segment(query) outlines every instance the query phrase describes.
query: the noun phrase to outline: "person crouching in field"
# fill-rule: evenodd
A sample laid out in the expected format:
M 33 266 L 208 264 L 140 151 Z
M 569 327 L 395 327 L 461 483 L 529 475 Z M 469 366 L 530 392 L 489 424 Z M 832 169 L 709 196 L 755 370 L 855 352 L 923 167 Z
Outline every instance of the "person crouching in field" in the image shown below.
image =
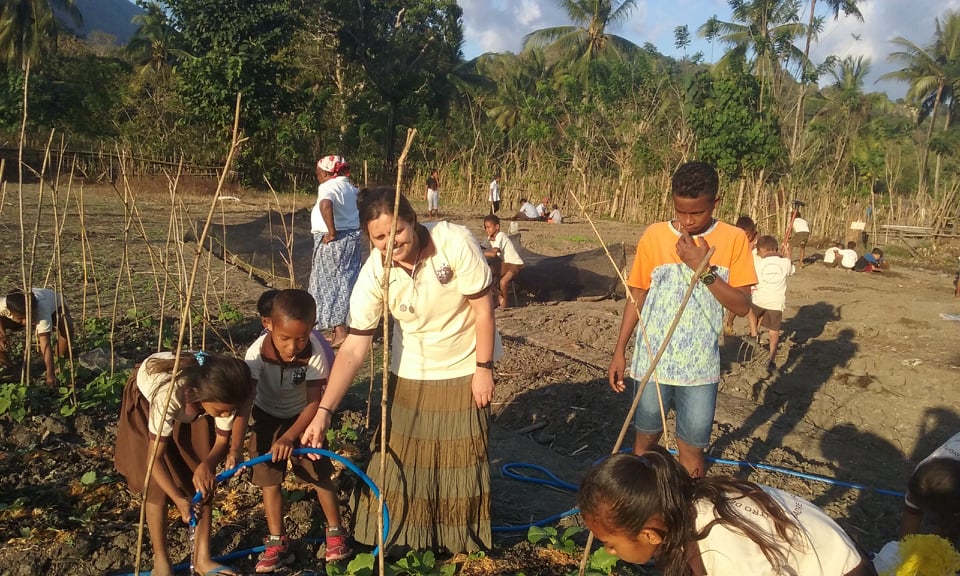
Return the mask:
M 252 408 L 252 432 L 248 447 L 251 459 L 272 452 L 272 461 L 255 465 L 253 469 L 253 482 L 263 489 L 264 508 L 269 534 L 265 540 L 265 548 L 256 565 L 256 573 L 274 572 L 293 560 L 284 526 L 282 486 L 288 459 L 292 461 L 294 473 L 306 483 L 313 485 L 327 524 L 325 554 L 326 561 L 340 560 L 350 554 L 347 534 L 341 529 L 340 516 L 333 478 L 334 469 L 328 458 L 315 460 L 292 456 L 292 450 L 298 446 L 301 434 L 316 415 L 323 394 L 330 368 L 330 361 L 321 342 L 322 337 L 312 331 L 316 316 L 316 304 L 309 292 L 295 289 L 278 291 L 269 302 L 269 330 L 254 342 L 247 351 L 246 360 L 256 387 L 256 393 Z M 244 431 L 235 438 L 231 451 L 235 459 L 239 459 L 249 409 L 245 407 L 240 414 Z
M 608 551 L 627 563 L 644 564 L 653 560 L 664 576 L 771 576 L 784 575 L 821 576 L 876 576 L 873 566 L 839 525 L 811 503 L 790 493 L 727 476 L 712 476 L 693 480 L 666 450 L 656 446 L 644 455 L 614 454 L 587 473 L 581 484 L 578 499 L 584 521 Z
M 752 296 L 751 311 L 748 315 L 751 338 L 759 338 L 759 328 L 762 324 L 769 332 L 769 354 L 767 362 L 767 371 L 774 374 L 777 370 L 775 359 L 780 337 L 780 329 L 785 302 L 786 288 L 786 278 L 794 273 L 795 269 L 789 258 L 784 258 L 777 252 L 778 246 L 777 239 L 771 235 L 760 236 L 757 242 L 757 252 L 754 256 L 754 260 L 758 283 Z
M 899 536 L 902 537 L 919 532 L 923 528 L 948 540 L 956 546 L 960 543 L 960 432 L 949 439 L 918 464 L 908 482 Z
M 31 311 L 33 318 L 33 330 L 36 335 L 46 371 L 46 385 L 56 385 L 56 369 L 51 337 L 55 327 L 57 336 L 56 353 L 58 357 L 65 358 L 69 355 L 73 334 L 73 326 L 72 319 L 63 297 L 53 290 L 33 287 L 31 297 Z M 0 299 L 0 368 L 10 370 L 13 366 L 8 354 L 10 343 L 8 331 L 23 329 L 26 323 L 27 312 L 25 293 L 16 289 Z
M 642 454 L 658 443 L 662 434 L 661 403 L 664 410 L 676 409 L 676 434 L 680 462 L 692 476 L 699 477 L 705 473 L 704 449 L 709 445 L 714 418 L 720 373 L 719 339 L 725 307 L 742 317 L 750 310 L 750 290 L 757 280 L 747 237 L 742 230 L 712 218 L 719 190 L 719 178 L 712 166 L 701 162 L 690 162 L 680 166 L 673 176 L 671 185 L 676 219 L 652 224 L 644 232 L 638 243 L 636 256 L 627 282 L 633 301 L 627 300 L 616 345 L 608 371 L 609 384 L 617 394 L 626 390 L 626 346 L 641 321 L 644 333 L 637 333 L 630 371 L 634 381 L 634 394 L 640 397 L 633 424 L 635 432 L 634 454 Z M 659 350 L 691 280 L 696 280 L 689 304 L 681 317 L 657 367 L 660 386 L 647 385 L 640 392 L 638 379 L 649 370 L 652 354 L 648 354 L 647 341 L 651 350 Z M 692 276 L 712 247 L 716 248 L 709 265 L 696 279 Z
M 843 250 L 843 243 L 838 242 L 826 250 L 822 261 L 823 265 L 829 268 L 833 268 L 837 267 L 842 257 L 841 253 Z
M 510 285 L 524 265 L 523 260 L 509 236 L 501 231 L 500 219 L 495 215 L 486 215 L 483 221 L 484 229 L 488 237 L 490 247 L 484 251 L 484 255 L 488 260 L 494 273 L 495 278 L 499 278 L 497 294 L 498 303 L 501 308 L 507 308 L 509 303 L 508 297 Z
M 177 378 L 172 377 L 176 358 L 172 352 L 162 352 L 151 355 L 132 372 L 123 392 L 114 458 L 116 468 L 126 479 L 131 492 L 142 493 L 150 452 L 157 435 L 160 439 L 145 502 L 146 521 L 154 556 L 151 574 L 165 576 L 174 574 L 167 544 L 168 517 L 167 504 L 174 503 L 183 522 L 190 522 L 192 497 L 199 490 L 203 497 L 196 530 L 194 565 L 197 574 L 235 575 L 240 572 L 213 561 L 210 552 L 212 506 L 216 469 L 228 454 L 231 436 L 234 432 L 236 411 L 248 401 L 254 389 L 249 369 L 241 359 L 202 352 L 180 356 Z M 238 463 L 227 458 L 227 468 Z
M 874 248 L 870 253 L 866 253 L 857 260 L 852 269 L 857 272 L 881 272 L 888 267 L 884 259 L 884 253 L 882 249 L 878 248 Z

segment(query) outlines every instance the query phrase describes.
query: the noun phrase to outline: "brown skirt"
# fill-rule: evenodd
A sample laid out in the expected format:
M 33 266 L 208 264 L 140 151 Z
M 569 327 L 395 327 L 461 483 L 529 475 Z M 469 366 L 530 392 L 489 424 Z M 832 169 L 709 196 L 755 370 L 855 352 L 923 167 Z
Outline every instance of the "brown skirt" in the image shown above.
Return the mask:
M 152 444 L 148 428 L 148 418 L 150 411 L 150 404 L 136 386 L 137 368 L 134 369 L 124 388 L 114 458 L 116 470 L 126 477 L 129 489 L 136 493 L 142 493 L 148 458 Z M 209 454 L 215 438 L 213 419 L 204 417 L 190 423 L 175 422 L 171 437 L 160 445 L 161 456 L 175 484 L 183 495 L 191 497 L 197 492 L 193 485 L 193 474 L 195 469 Z M 159 489 L 155 484 L 151 486 L 151 493 Z
M 467 553 L 490 548 L 492 542 L 490 516 L 490 477 L 488 461 L 488 409 L 476 409 L 471 387 L 472 376 L 444 380 L 420 381 L 403 379 L 391 374 L 388 399 L 388 450 L 385 473 L 381 470 L 378 432 L 374 441 L 372 458 L 367 473 L 384 494 L 390 517 L 390 530 L 385 547 L 408 546 L 414 549 L 446 550 L 452 553 Z M 355 539 L 363 544 L 376 545 L 379 503 L 365 488 L 360 491 L 355 508 Z

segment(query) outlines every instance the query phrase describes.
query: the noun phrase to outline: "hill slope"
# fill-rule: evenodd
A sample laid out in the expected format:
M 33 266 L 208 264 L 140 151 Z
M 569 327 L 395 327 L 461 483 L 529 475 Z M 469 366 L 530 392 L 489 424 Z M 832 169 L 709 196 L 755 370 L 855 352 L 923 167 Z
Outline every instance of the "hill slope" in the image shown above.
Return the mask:
M 142 13 L 141 9 L 130 0 L 74 0 L 84 19 L 84 24 L 82 28 L 76 31 L 80 36 L 85 37 L 91 32 L 98 31 L 106 33 L 115 37 L 118 44 L 125 44 L 137 28 L 131 21 L 135 15 Z

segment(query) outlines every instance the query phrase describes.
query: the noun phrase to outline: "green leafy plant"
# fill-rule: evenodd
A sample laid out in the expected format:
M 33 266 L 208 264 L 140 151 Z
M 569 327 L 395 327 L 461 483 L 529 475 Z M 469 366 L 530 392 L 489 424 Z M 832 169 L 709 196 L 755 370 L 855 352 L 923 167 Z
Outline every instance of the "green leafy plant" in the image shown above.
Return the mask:
M 97 348 L 102 346 L 109 345 L 110 337 L 111 322 L 109 318 L 93 317 L 88 317 L 83 324 L 83 332 L 86 348 Z
M 138 327 L 153 328 L 157 326 L 157 321 L 145 310 L 133 308 L 127 310 L 126 318 L 134 322 Z
M 373 576 L 375 561 L 374 555 L 367 553 L 357 555 L 344 567 L 336 563 L 327 563 L 325 569 L 327 576 Z
M 0 415 L 9 415 L 15 422 L 20 422 L 25 418 L 27 411 L 27 386 L 20 383 L 9 383 L 5 384 L 0 384 Z
M 123 390 L 129 375 L 128 371 L 115 372 L 112 376 L 106 372 L 100 373 L 82 386 L 77 388 L 76 392 L 77 404 L 72 403 L 72 390 L 65 385 L 59 388 L 60 412 L 62 416 L 69 416 L 75 413 L 77 409 L 84 411 L 92 409 L 101 409 L 111 411 L 115 410 L 119 407 Z
M 584 573 L 590 576 L 610 576 L 613 569 L 619 560 L 617 556 L 609 552 L 604 548 L 601 547 L 591 554 L 588 564 Z M 570 571 L 567 576 L 573 576 L 579 574 L 579 570 Z
M 349 422 L 343 421 L 339 429 L 332 428 L 327 430 L 326 435 L 327 442 L 330 449 L 336 451 L 346 443 L 355 442 L 359 439 L 359 435 L 357 431 L 350 426 Z
M 531 526 L 528 531 L 527 538 L 532 544 L 536 544 L 546 541 L 546 546 L 550 548 L 572 554 L 577 548 L 577 544 L 573 541 L 573 537 L 584 530 L 581 526 L 572 526 L 565 529 L 562 533 L 558 532 L 557 528 L 550 526 L 543 527 Z
M 218 318 L 221 323 L 230 324 L 235 324 L 243 321 L 244 317 L 243 313 L 231 304 L 225 302 L 220 304 Z
M 97 503 L 87 507 L 81 515 L 77 516 L 70 516 L 69 520 L 77 522 L 85 526 L 91 523 L 102 506 L 102 503 Z
M 453 564 L 438 565 L 434 553 L 428 549 L 422 552 L 410 550 L 407 555 L 396 562 L 396 564 L 389 565 L 386 571 L 389 576 L 398 576 L 402 575 L 413 576 L 453 576 L 457 566 Z

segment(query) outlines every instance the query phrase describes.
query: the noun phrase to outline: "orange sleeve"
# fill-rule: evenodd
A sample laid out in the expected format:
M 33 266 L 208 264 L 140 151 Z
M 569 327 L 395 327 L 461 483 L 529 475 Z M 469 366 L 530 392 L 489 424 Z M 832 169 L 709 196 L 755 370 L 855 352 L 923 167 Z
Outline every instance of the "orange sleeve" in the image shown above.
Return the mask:
M 728 284 L 733 287 L 743 287 L 757 284 L 756 270 L 751 250 L 746 235 L 740 230 L 735 228 L 733 232 L 733 238 L 731 239 L 730 272 Z
M 637 249 L 633 264 L 627 282 L 628 286 L 645 290 L 649 290 L 651 283 L 651 279 L 653 267 L 653 252 L 651 249 L 652 241 L 649 228 L 641 237 L 638 242 Z

